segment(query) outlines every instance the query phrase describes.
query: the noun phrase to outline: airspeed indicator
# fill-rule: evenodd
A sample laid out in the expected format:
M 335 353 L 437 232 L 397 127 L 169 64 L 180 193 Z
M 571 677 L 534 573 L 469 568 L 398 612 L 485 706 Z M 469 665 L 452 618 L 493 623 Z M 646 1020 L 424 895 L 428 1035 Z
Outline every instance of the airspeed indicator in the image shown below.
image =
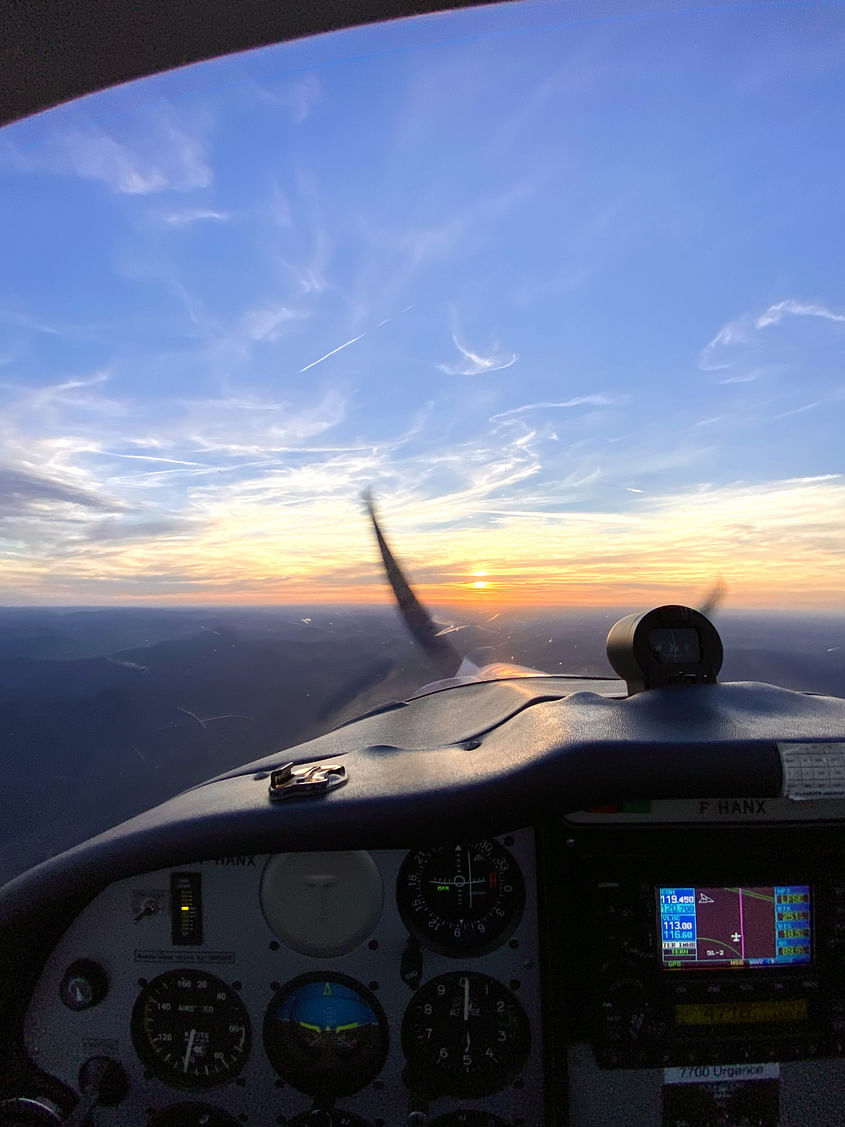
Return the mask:
M 250 1027 L 248 1015 L 237 993 L 219 978 L 200 970 L 184 969 L 166 972 L 144 986 L 133 1008 L 131 1028 L 133 1042 L 139 1057 L 151 1072 L 165 1083 L 178 1087 L 193 1089 L 209 1088 L 227 1082 L 240 1072 L 247 1060 L 250 1048 Z

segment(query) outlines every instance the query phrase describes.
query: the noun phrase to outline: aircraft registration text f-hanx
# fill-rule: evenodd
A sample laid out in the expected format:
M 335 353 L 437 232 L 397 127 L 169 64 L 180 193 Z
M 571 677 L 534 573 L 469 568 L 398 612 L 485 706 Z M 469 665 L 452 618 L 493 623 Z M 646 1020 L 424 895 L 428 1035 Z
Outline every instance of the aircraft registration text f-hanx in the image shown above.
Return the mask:
M 809 964 L 812 951 L 812 929 L 809 885 L 789 886 L 717 887 L 661 887 L 658 892 L 663 965 L 668 969 L 682 968 L 776 966 Z
M 835 821 L 845 819 L 845 800 L 826 798 L 797 801 L 790 798 L 767 797 L 715 798 L 695 799 L 666 799 L 647 801 L 625 802 L 584 811 L 577 811 L 567 815 L 567 821 L 574 823 L 599 824 L 664 824 L 724 822 L 746 823 L 752 821 L 780 823 L 802 821 Z
M 755 798 L 739 799 L 699 800 L 699 812 L 704 815 L 713 811 L 721 815 L 767 815 L 767 800 Z

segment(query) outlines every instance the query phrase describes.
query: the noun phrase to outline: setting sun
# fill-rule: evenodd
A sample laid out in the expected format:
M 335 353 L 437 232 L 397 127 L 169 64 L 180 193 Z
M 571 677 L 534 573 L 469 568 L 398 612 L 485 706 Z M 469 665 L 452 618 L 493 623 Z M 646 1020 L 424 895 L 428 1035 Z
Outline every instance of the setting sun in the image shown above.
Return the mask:
M 467 585 L 472 589 L 479 590 L 489 588 L 491 585 L 486 579 L 488 572 L 487 570 L 476 570 L 471 573 L 475 580 Z

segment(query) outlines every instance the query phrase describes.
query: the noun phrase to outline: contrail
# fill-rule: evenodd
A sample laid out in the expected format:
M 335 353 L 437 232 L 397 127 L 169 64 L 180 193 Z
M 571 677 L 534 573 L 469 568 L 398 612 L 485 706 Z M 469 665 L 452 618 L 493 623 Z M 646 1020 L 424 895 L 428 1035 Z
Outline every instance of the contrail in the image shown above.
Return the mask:
M 197 467 L 201 466 L 204 464 L 191 461 L 187 461 L 155 456 L 127 454 L 108 451 L 102 451 L 105 455 L 134 460 L 142 460 L 150 462 Z
M 303 373 L 344 349 L 357 342 L 374 330 L 365 330 L 364 332 L 328 352 L 324 355 L 299 370 L 299 374 Z M 392 315 L 378 322 L 374 329 L 380 328 L 394 320 Z M 415 307 L 413 304 L 403 308 L 402 313 L 406 313 Z
M 363 333 L 351 339 L 330 351 L 324 355 L 299 370 L 300 374 L 305 372 L 322 362 L 328 358 L 360 340 L 367 335 L 368 330 Z

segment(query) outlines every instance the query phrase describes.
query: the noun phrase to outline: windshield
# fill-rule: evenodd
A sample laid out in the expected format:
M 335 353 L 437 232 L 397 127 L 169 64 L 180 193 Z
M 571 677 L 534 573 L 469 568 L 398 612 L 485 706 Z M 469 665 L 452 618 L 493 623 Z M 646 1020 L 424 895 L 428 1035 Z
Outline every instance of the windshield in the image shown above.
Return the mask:
M 726 651 L 723 679 L 757 679 L 815 692 L 842 693 L 845 670 L 842 449 L 845 337 L 842 72 L 845 9 L 829 4 L 608 5 L 544 2 L 469 10 L 346 31 L 217 60 L 103 92 L 5 128 L 0 142 L 0 723 L 6 768 L 0 879 L 215 773 L 297 742 L 437 678 L 396 612 L 360 494 L 372 488 L 391 546 L 454 649 L 559 674 L 610 677 L 604 637 L 620 615 L 668 602 L 713 606 Z

